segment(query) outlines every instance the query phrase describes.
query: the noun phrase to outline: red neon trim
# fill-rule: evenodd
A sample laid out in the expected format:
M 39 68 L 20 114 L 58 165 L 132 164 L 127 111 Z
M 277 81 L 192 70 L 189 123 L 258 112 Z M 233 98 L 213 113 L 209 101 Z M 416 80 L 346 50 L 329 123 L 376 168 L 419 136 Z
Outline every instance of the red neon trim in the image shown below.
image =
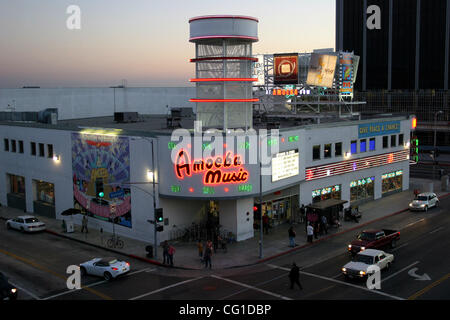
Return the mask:
M 202 36 L 190 38 L 189 41 L 207 39 L 212 39 L 229 38 L 245 39 L 249 40 L 258 41 L 260 40 L 256 37 L 248 36 L 230 35 L 216 35 L 212 36 Z
M 231 82 L 236 81 L 236 82 L 240 81 L 251 82 L 258 81 L 258 79 L 256 78 L 195 78 L 188 80 L 191 82 Z
M 257 99 L 191 99 L 188 101 L 193 102 L 257 102 L 260 100 L 256 98 Z
M 248 57 L 205 57 L 203 58 L 194 58 L 189 60 L 190 62 L 194 62 L 212 60 L 246 60 L 251 61 L 258 62 L 258 58 Z
M 202 16 L 194 17 L 189 19 L 189 23 L 193 21 L 207 19 L 241 19 L 252 20 L 258 22 L 260 21 L 257 18 L 249 16 L 244 16 L 226 15 L 209 15 L 207 16 Z

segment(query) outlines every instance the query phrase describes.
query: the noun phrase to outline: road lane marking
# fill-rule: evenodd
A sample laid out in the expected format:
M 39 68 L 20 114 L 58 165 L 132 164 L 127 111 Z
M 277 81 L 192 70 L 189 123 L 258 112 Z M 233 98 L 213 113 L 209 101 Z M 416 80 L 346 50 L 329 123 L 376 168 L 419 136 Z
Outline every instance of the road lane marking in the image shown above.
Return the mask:
M 429 234 L 432 234 L 441 230 L 445 228 L 441 226 L 442 227 L 437 227 L 439 228 L 432 230 L 434 231 L 429 232 Z
M 68 290 L 63 292 L 41 299 L 44 300 L 48 300 L 64 295 L 75 292 L 77 290 Z M 157 269 L 155 268 L 145 268 L 147 269 L 143 269 L 124 275 L 124 277 L 125 277 L 137 274 L 143 272 L 151 272 Z M 107 280 L 103 280 L 84 286 L 85 288 L 89 288 L 95 286 L 108 282 Z
M 423 218 L 421 219 L 416 221 L 408 224 L 399 230 L 402 230 L 407 228 L 417 223 L 421 222 L 425 220 L 425 218 Z
M 393 249 L 390 250 L 390 252 L 394 252 L 401 248 L 402 248 L 408 245 L 409 244 L 408 242 L 403 244 L 399 246 L 398 246 Z
M 216 275 L 211 275 L 211 277 L 225 281 L 241 286 L 257 291 L 285 300 L 293 300 L 293 299 L 274 293 L 269 291 L 252 286 L 236 281 L 218 276 Z
M 450 273 L 447 274 L 438 280 L 431 284 L 419 291 L 409 297 L 408 300 L 414 300 L 416 299 L 433 288 L 434 287 L 438 285 L 442 282 L 450 278 Z
M 218 300 L 223 300 L 227 299 L 231 297 L 250 290 L 249 288 L 245 288 L 247 289 L 243 289 L 236 292 L 227 296 L 221 298 Z M 261 283 L 256 284 L 256 286 L 261 286 L 266 284 L 275 280 L 277 280 L 281 278 L 285 278 L 286 276 L 286 274 L 283 274 L 283 275 L 275 277 L 275 278 L 265 281 Z
M 414 266 L 420 262 L 418 261 L 417 261 L 413 263 L 406 267 L 405 267 L 391 275 L 381 280 L 381 283 L 389 279 L 406 270 Z
M 333 282 L 347 286 L 355 288 L 369 292 L 376 294 L 382 295 L 396 300 L 406 300 L 402 298 L 397 296 L 391 295 L 381 291 L 368 289 L 368 288 L 356 285 L 338 280 L 331 278 L 318 275 L 303 271 L 300 271 L 300 273 L 313 277 L 315 277 L 324 280 Z M 266 264 L 272 268 L 276 268 L 288 271 L 290 271 L 290 269 L 270 264 Z
M 11 257 L 17 260 L 21 261 L 38 269 L 61 279 L 66 283 L 67 279 L 66 277 L 47 268 L 35 262 L 4 250 L 0 248 L 0 253 L 2 253 Z M 82 289 L 84 289 L 106 300 L 112 300 L 112 298 L 102 293 L 90 288 L 84 287 L 82 285 Z
M 185 284 L 191 282 L 199 280 L 203 278 L 204 278 L 204 276 L 200 276 L 202 277 L 199 277 L 176 283 L 159 289 L 143 294 L 142 295 L 131 298 L 128 300 L 136 300 L 144 297 L 150 295 L 166 290 L 177 286 Z

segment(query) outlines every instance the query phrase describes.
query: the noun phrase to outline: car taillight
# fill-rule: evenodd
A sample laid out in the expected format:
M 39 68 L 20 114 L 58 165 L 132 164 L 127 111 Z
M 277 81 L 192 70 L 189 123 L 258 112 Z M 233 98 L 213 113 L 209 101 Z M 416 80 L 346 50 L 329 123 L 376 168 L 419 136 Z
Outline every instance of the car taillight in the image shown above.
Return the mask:
M 126 264 L 127 266 L 131 266 L 130 265 L 127 261 Z

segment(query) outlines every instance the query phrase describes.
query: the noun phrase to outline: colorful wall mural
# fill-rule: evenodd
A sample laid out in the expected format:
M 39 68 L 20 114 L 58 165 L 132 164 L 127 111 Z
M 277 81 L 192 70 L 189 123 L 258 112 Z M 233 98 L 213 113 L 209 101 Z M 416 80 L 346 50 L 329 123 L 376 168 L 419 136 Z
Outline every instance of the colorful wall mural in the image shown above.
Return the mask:
M 130 166 L 129 139 L 124 137 L 77 133 L 72 133 L 72 165 L 74 200 L 74 207 L 86 212 L 89 216 L 106 221 L 113 222 L 117 224 L 131 228 L 131 194 L 129 186 L 130 178 Z

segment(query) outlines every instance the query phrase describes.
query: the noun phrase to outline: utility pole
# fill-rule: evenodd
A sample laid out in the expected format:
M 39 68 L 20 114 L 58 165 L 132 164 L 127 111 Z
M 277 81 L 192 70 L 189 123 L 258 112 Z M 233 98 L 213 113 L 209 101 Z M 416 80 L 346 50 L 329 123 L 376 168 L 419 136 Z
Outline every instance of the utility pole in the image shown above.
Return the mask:
M 153 175 L 152 175 L 153 195 L 153 206 L 154 212 L 153 210 L 154 216 L 154 243 L 155 259 L 157 259 L 158 258 L 157 253 L 157 228 L 156 213 L 156 209 L 155 190 L 155 168 L 154 161 L 155 163 L 154 152 L 154 146 L 153 139 L 151 140 L 152 148 L 152 169 Z

